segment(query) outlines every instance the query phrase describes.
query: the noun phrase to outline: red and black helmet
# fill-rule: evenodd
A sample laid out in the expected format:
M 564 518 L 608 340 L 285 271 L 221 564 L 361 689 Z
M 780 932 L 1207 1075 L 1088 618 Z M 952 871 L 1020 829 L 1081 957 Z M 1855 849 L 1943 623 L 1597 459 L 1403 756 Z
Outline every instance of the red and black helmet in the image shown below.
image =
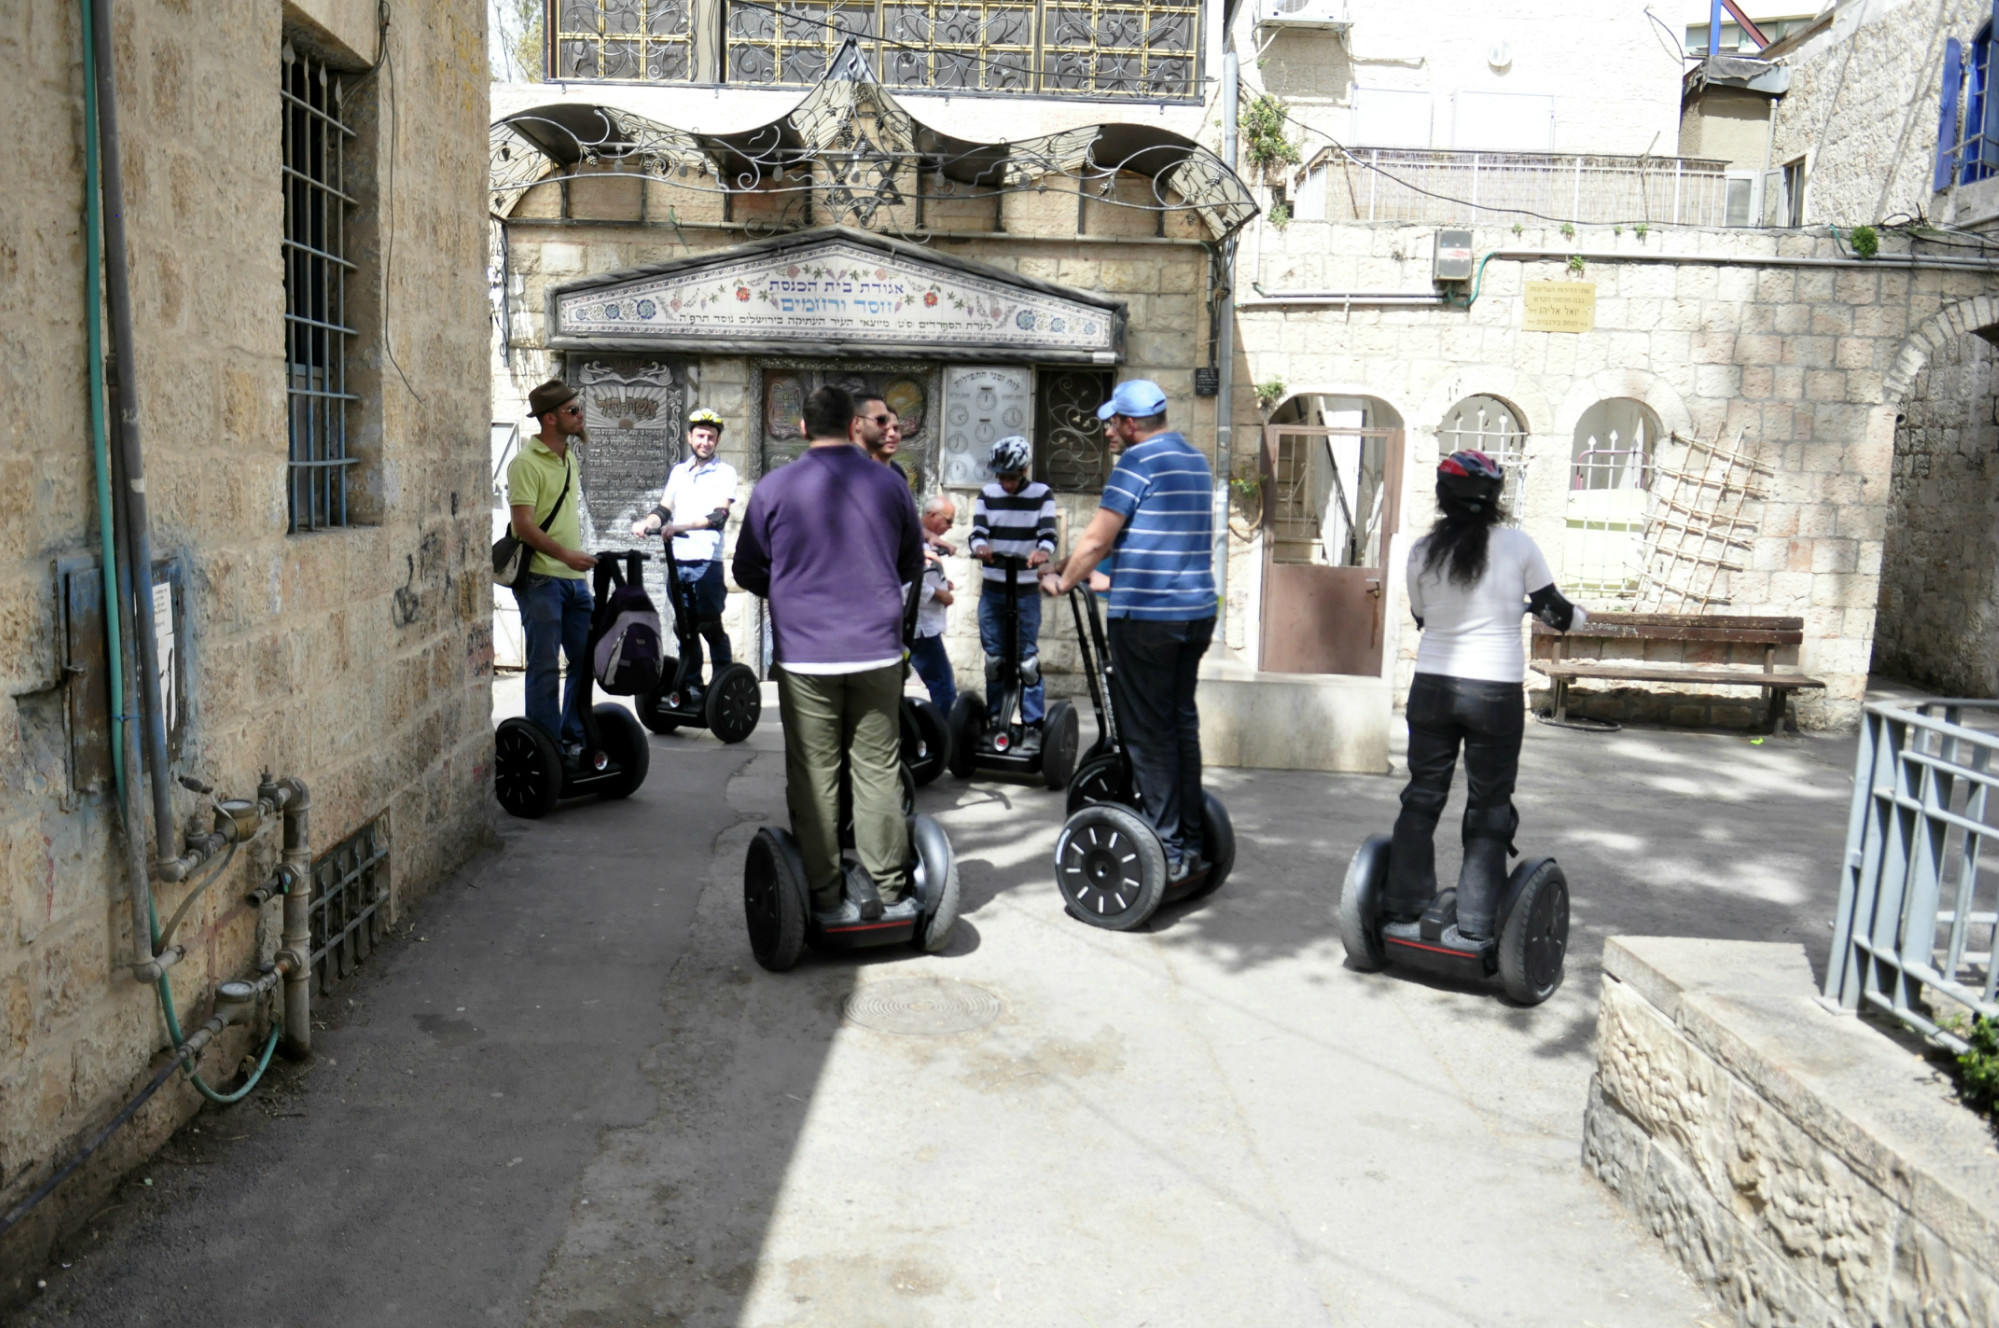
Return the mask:
M 1480 514 L 1497 501 L 1504 482 L 1504 469 L 1486 453 L 1473 450 L 1459 450 L 1442 459 L 1438 468 L 1438 485 L 1441 496 L 1468 514 Z

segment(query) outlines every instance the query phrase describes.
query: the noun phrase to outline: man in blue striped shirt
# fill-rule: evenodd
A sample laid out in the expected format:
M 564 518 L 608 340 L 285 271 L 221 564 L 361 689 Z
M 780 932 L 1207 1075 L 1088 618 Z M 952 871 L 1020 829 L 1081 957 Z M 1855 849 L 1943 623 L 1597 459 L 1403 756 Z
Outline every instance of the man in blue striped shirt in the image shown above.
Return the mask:
M 1199 661 L 1211 643 L 1218 604 L 1212 566 L 1213 475 L 1205 456 L 1167 426 L 1165 393 L 1154 382 L 1134 379 L 1121 384 L 1099 410 L 1110 446 L 1121 453 L 1096 511 L 1059 575 L 1044 575 L 1041 588 L 1050 595 L 1064 595 L 1111 553 L 1115 566 L 1107 613 L 1116 706 L 1144 815 L 1166 848 L 1172 881 L 1200 867 L 1202 810 L 1201 761 L 1195 694 Z

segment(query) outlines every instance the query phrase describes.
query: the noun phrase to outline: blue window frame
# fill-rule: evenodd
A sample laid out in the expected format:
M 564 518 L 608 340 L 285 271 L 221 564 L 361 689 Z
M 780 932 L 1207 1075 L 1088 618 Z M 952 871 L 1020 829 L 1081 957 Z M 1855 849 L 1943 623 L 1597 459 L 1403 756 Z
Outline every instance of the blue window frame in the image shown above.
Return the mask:
M 1938 147 L 1933 187 L 1941 192 L 1953 183 L 1968 184 L 1999 174 L 1999 96 L 1991 84 L 1994 24 L 1989 19 L 1977 32 L 1967 48 L 1954 38 L 1947 40 L 1940 97 Z M 1961 122 L 1957 112 L 1961 101 L 1963 110 Z

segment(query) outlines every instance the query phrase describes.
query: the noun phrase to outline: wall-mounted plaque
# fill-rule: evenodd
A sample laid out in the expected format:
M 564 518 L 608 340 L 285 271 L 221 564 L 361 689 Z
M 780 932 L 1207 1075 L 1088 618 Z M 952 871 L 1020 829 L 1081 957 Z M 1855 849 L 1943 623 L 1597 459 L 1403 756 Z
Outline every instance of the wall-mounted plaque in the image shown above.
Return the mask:
M 1526 283 L 1523 290 L 1522 331 L 1585 333 L 1594 329 L 1596 284 L 1588 281 L 1545 281 Z
M 1008 435 L 1028 435 L 1032 406 L 1032 371 L 1023 367 L 997 366 L 993 367 L 952 367 L 945 370 L 943 444 L 940 464 L 942 485 L 954 487 L 979 487 L 992 477 L 987 464 L 991 443 Z

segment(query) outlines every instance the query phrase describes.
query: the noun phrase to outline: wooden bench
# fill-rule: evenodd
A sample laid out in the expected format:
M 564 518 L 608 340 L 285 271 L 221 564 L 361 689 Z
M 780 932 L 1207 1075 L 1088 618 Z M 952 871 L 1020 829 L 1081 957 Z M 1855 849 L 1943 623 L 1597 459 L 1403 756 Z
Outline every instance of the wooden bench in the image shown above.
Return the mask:
M 1587 624 L 1566 635 L 1533 618 L 1530 667 L 1551 681 L 1552 719 L 1565 721 L 1570 683 L 1577 679 L 1758 687 L 1767 704 L 1766 731 L 1775 732 L 1782 721 L 1791 692 L 1825 686 L 1822 681 L 1776 665 L 1778 648 L 1802 644 L 1802 617 L 1624 612 L 1591 613 Z M 1660 660 L 1644 657 L 1651 642 L 1679 643 L 1682 660 Z M 1610 643 L 1636 643 L 1636 658 L 1604 657 Z M 1761 665 L 1735 661 L 1738 648 L 1760 648 Z

